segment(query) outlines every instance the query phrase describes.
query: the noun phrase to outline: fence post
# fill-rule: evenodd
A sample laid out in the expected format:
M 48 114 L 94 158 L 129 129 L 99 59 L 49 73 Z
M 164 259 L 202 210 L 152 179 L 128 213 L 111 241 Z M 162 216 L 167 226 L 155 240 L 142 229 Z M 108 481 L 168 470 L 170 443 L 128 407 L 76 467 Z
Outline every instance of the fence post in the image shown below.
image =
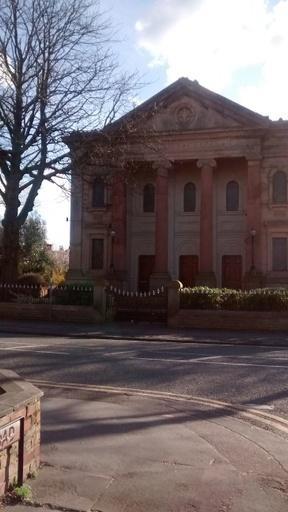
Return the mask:
M 180 291 L 183 287 L 183 285 L 180 281 L 176 280 L 174 280 L 167 283 L 168 302 L 167 313 L 168 325 L 169 323 L 169 319 L 177 314 L 180 308 Z
M 49 300 L 49 319 L 52 320 L 53 318 L 53 287 L 51 281 L 48 288 Z
M 106 313 L 106 300 L 107 298 L 105 289 L 108 283 L 105 279 L 103 281 L 93 285 L 93 307 L 98 310 L 98 311 L 101 315 L 103 319 L 105 319 Z

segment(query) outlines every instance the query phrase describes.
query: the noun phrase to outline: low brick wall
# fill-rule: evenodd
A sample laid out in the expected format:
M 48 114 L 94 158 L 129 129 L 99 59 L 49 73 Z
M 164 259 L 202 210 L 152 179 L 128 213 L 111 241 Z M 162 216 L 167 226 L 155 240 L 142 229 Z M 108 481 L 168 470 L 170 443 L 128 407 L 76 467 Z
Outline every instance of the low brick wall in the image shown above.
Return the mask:
M 43 394 L 41 391 L 29 383 L 21 380 L 17 374 L 11 371 L 5 370 L 0 370 L 0 496 L 4 495 L 10 485 L 22 485 L 23 482 L 38 469 L 40 462 L 40 399 Z
M 211 329 L 244 330 L 256 330 L 279 331 L 284 331 L 288 330 L 288 313 L 284 312 L 228 311 L 181 309 L 176 314 L 168 318 L 168 326 L 175 328 L 190 328 Z
M 93 307 L 83 306 L 39 304 L 2 303 L 0 303 L 0 318 L 4 320 L 30 320 L 49 321 L 89 323 L 98 323 L 102 321 L 102 318 L 98 311 Z

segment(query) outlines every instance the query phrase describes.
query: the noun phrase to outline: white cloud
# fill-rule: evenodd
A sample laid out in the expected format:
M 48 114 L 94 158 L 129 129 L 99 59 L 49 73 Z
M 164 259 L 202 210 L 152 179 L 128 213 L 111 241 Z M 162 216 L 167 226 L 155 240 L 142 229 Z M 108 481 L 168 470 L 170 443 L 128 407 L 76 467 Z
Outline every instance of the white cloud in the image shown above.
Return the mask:
M 286 64 L 288 56 L 288 0 L 279 0 L 274 6 L 266 0 L 154 0 L 153 6 L 143 19 L 139 19 L 135 27 L 138 33 L 138 44 L 151 55 L 150 66 L 162 66 L 166 67 L 167 83 L 171 82 L 184 75 L 199 81 L 202 85 L 224 94 L 233 94 L 233 99 L 242 103 L 248 107 L 275 118 L 288 116 L 288 73 Z M 253 82 L 259 73 L 257 83 Z

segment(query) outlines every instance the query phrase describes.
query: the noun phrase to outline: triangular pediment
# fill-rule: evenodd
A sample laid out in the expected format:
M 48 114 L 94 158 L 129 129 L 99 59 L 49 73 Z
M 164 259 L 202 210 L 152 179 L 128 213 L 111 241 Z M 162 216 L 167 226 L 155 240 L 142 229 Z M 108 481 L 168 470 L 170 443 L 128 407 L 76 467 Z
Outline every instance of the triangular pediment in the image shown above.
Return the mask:
M 186 78 L 181 78 L 136 108 L 108 127 L 114 129 L 132 120 L 135 124 L 148 129 L 152 129 L 158 132 L 190 131 L 237 128 L 249 128 L 266 127 L 270 123 L 269 119 L 201 86 L 198 82 L 190 80 Z

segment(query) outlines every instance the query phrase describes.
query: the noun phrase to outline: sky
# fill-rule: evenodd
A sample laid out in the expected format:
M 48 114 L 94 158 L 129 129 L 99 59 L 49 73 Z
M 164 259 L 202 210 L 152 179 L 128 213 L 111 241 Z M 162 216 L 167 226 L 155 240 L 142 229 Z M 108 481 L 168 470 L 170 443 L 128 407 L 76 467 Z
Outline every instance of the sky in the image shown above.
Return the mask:
M 119 41 L 114 48 L 124 69 L 131 70 L 137 69 L 146 85 L 137 93 L 136 102 L 142 102 L 182 76 L 198 81 L 202 85 L 272 119 L 288 119 L 288 69 L 287 65 L 288 49 L 288 0 L 102 0 L 102 9 L 117 29 Z M 47 220 L 48 240 L 56 246 L 69 247 L 69 201 L 56 189 L 47 184 L 41 191 L 38 197 L 37 211 Z

